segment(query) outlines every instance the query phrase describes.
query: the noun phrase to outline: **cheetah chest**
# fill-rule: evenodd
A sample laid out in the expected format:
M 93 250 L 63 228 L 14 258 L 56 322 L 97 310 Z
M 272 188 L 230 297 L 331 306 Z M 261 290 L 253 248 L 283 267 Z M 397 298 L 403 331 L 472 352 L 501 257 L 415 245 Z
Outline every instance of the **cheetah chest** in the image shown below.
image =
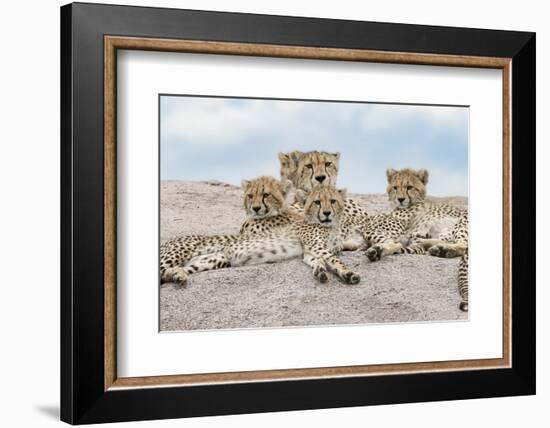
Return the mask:
M 332 231 L 327 233 L 324 239 L 325 244 L 327 250 L 333 254 L 338 254 L 343 250 L 344 244 L 344 238 L 339 231 Z

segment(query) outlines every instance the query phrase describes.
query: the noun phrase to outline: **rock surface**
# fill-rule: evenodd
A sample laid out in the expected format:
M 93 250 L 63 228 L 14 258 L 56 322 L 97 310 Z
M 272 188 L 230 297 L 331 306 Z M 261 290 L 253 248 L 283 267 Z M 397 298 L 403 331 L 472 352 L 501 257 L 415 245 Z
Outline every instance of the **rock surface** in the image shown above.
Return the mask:
M 459 299 L 456 282 L 458 259 L 444 259 L 428 256 L 402 255 L 389 256 L 376 263 L 370 263 L 362 252 L 344 252 L 342 260 L 362 276 L 358 285 L 343 285 L 332 274 L 327 284 L 320 284 L 314 280 L 310 270 L 300 259 L 273 264 L 226 269 L 193 274 L 185 288 L 172 284 L 162 284 L 160 292 L 160 330 L 227 329 L 341 324 L 467 320 L 467 315 L 458 309 Z M 187 234 L 223 234 L 238 233 L 240 225 L 245 220 L 241 188 L 220 182 L 161 181 L 161 241 Z M 384 194 L 349 194 L 373 214 L 391 210 Z M 461 197 L 431 198 L 467 208 L 467 198 Z

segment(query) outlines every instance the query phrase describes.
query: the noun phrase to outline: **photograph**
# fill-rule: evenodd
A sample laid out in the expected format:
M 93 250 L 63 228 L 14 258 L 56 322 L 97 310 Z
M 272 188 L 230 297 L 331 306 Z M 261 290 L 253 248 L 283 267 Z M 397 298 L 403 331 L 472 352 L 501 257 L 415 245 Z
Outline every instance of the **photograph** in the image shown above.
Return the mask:
M 182 94 L 159 94 L 159 285 L 159 328 L 160 332 L 418 322 L 468 321 L 468 283 L 469 107 L 462 105 L 404 104 L 354 101 L 201 96 Z

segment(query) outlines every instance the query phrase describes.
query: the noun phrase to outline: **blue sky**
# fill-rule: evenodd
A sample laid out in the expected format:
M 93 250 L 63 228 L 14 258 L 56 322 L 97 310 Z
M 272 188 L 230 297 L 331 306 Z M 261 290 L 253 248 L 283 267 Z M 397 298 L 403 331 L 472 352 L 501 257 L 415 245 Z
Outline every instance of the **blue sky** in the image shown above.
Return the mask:
M 365 103 L 351 103 L 172 96 L 161 96 L 160 132 L 161 180 L 218 180 L 238 185 L 242 179 L 250 179 L 262 175 L 279 176 L 278 152 L 320 150 L 341 152 L 338 186 L 355 193 L 384 193 L 386 186 L 385 170 L 389 168 L 426 168 L 430 171 L 429 194 L 439 196 L 468 195 L 468 107 L 427 106 Z

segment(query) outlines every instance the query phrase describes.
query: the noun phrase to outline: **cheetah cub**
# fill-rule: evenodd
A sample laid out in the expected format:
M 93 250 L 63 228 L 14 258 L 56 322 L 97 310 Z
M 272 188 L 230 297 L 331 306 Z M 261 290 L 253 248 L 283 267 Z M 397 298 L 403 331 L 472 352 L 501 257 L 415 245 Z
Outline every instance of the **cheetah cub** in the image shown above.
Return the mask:
M 394 205 L 393 215 L 406 222 L 408 236 L 410 240 L 421 245 L 427 249 L 431 255 L 448 258 L 463 256 L 466 252 L 468 247 L 468 212 L 451 204 L 430 202 L 425 200 L 427 183 L 429 174 L 427 170 L 420 170 L 404 169 L 397 171 L 389 168 L 387 172 L 388 184 L 387 191 L 390 202 Z
M 220 253 L 226 245 L 239 242 L 244 235 L 263 235 L 272 230 L 283 229 L 296 219 L 302 222 L 302 217 L 297 217 L 289 208 L 289 203 L 293 201 L 289 192 L 292 186 L 290 182 L 282 183 L 271 177 L 263 176 L 249 181 L 243 180 L 242 185 L 244 192 L 243 204 L 246 212 L 247 218 L 241 229 L 241 235 L 192 235 L 175 238 L 162 244 L 160 248 L 160 283 L 175 282 L 184 285 L 187 280 L 188 274 L 199 271 L 206 260 L 215 260 L 210 255 Z M 216 266 L 210 268 L 221 268 L 230 266 L 229 261 L 222 258 L 216 258 Z
M 294 224 L 294 229 L 303 246 L 303 261 L 313 269 L 314 277 L 321 282 L 328 282 L 327 270 L 333 272 L 343 282 L 349 284 L 357 284 L 360 280 L 360 276 L 348 268 L 337 256 L 344 247 L 344 239 L 350 235 L 351 226 L 343 224 L 346 190 L 337 190 L 332 187 L 316 186 L 307 194 L 302 190 L 297 190 L 297 197 L 304 201 L 304 224 Z
M 468 311 L 468 211 L 446 203 L 435 203 L 426 200 L 426 187 L 429 175 L 427 170 L 415 170 L 406 168 L 401 170 L 388 169 L 386 173 L 388 182 L 387 191 L 388 197 L 395 209 L 389 214 L 383 214 L 379 216 L 382 226 L 379 233 L 391 238 L 373 246 L 367 250 L 367 256 L 371 261 L 375 261 L 386 255 L 405 252 L 398 241 L 406 241 L 412 251 L 422 253 L 427 250 L 430 255 L 445 258 L 461 257 L 459 264 L 458 280 L 459 292 L 461 297 L 460 310 Z M 390 229 L 383 226 L 385 220 L 393 222 L 394 228 Z

